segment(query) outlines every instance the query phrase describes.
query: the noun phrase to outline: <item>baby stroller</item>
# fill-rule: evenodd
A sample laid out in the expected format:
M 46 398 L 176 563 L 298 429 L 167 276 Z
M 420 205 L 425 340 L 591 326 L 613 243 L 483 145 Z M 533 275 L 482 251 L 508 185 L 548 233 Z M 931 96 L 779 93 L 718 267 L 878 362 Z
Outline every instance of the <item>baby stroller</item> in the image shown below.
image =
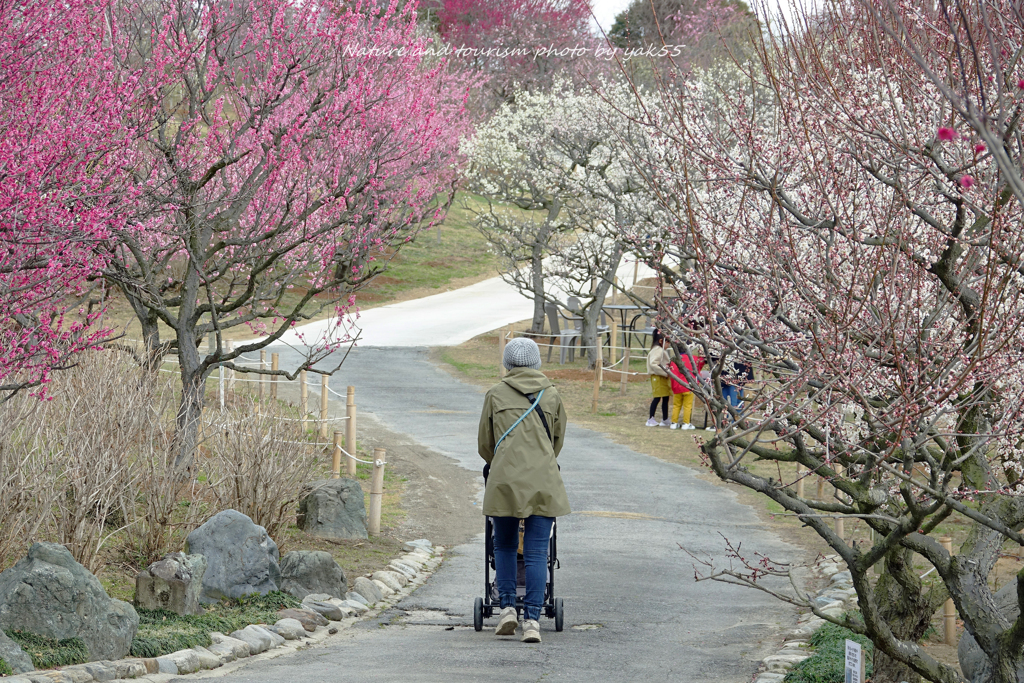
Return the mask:
M 479 632 L 483 627 L 483 619 L 492 617 L 496 609 L 501 608 L 496 581 L 492 579 L 491 572 L 495 567 L 492 518 L 488 516 L 485 520 L 485 555 L 484 598 L 476 597 L 474 604 L 474 629 Z M 554 618 L 555 630 L 559 632 L 563 631 L 563 602 L 561 597 L 554 597 L 554 570 L 560 567 L 557 557 L 557 519 L 552 525 L 548 551 L 548 579 L 546 583 L 542 613 L 548 618 Z M 517 614 L 521 616 L 524 607 L 525 585 L 525 563 L 521 552 L 523 529 L 520 525 L 520 552 L 517 557 L 516 606 Z M 485 466 L 484 477 L 486 482 L 489 467 Z

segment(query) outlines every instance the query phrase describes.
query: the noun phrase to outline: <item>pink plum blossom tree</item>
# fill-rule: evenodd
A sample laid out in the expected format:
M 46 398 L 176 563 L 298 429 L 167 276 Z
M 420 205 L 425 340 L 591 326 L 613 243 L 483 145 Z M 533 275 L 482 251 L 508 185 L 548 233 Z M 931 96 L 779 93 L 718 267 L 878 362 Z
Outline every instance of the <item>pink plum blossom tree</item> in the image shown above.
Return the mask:
M 141 140 L 125 165 L 143 196 L 125 225 L 113 228 L 103 276 L 121 290 L 141 323 L 147 347 L 153 352 L 174 351 L 181 371 L 182 395 L 177 418 L 177 467 L 188 468 L 197 446 L 206 379 L 217 366 L 252 371 L 235 359 L 274 343 L 297 322 L 331 310 L 337 324 L 323 340 L 309 340 L 305 361 L 288 378 L 322 360 L 348 338 L 342 323 L 358 287 L 378 272 L 389 251 L 444 214 L 453 187 L 465 89 L 442 68 L 422 69 L 414 5 L 276 0 L 242 2 L 167 0 L 155 3 L 122 0 L 110 15 L 117 31 L 121 70 L 139 75 L 140 92 L 129 113 Z M 263 335 L 228 352 L 222 334 L 238 327 Z M 209 334 L 215 343 L 203 354 L 199 342 Z M 160 339 L 160 323 L 170 329 L 170 339 Z

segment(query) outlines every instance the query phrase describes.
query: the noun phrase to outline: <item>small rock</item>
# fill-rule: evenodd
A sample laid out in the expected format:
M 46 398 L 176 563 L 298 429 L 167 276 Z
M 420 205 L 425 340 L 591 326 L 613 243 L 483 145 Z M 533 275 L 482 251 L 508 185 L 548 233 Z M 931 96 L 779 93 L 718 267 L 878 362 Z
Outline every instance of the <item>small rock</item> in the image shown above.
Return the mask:
M 351 601 L 355 601 L 360 603 L 366 606 L 370 606 L 368 600 L 359 593 L 354 591 L 350 591 L 346 593 L 345 599 Z
M 442 546 L 437 546 L 432 549 L 434 550 L 433 551 L 434 555 L 443 555 L 446 549 Z
M 153 674 L 158 673 L 159 666 L 158 665 L 155 658 L 145 658 L 141 660 L 146 668 L 146 674 Z
M 405 575 L 408 580 L 414 579 L 418 573 L 415 567 L 393 560 L 388 565 L 389 568 L 400 574 Z
M 755 683 L 780 683 L 785 679 L 785 674 L 772 672 L 765 672 L 758 675 L 754 682 Z
M 331 627 L 328 631 L 328 635 L 333 635 L 338 633 L 338 628 L 336 627 Z
M 192 649 L 187 649 L 174 652 L 164 656 L 173 661 L 176 666 L 176 670 L 179 675 L 193 673 L 201 669 L 201 665 L 200 660 L 197 652 Z M 164 658 L 158 658 L 158 661 Z
M 182 614 L 202 614 L 199 600 L 204 576 L 207 569 L 207 559 L 202 555 L 195 554 L 187 556 L 180 552 L 175 552 L 152 564 L 136 577 L 135 606 L 151 610 L 162 609 Z
M 238 658 L 235 653 L 234 648 L 225 643 L 214 643 L 209 646 L 208 651 L 218 657 L 222 664 L 225 664 L 234 661 Z M 246 651 L 246 656 L 248 656 L 248 645 L 244 644 Z
M 347 600 L 343 602 L 342 608 L 346 608 L 350 611 L 358 615 L 366 612 L 370 609 L 367 606 L 360 602 L 352 600 Z
M 429 553 L 432 548 L 432 543 L 426 539 L 418 539 L 416 540 L 410 541 L 403 544 L 403 549 L 409 552 L 412 552 L 419 549 Z
M 326 618 L 311 609 L 293 608 L 289 608 L 278 611 L 277 616 L 283 619 L 294 619 L 299 621 L 307 632 L 314 632 L 318 626 L 326 626 L 329 622 Z
M 29 655 L 25 653 L 17 643 L 6 636 L 2 630 L 0 630 L 0 659 L 4 660 L 16 674 L 26 673 L 36 670 Z
M 837 607 L 828 608 L 820 610 L 822 614 L 835 618 L 841 619 L 846 610 L 845 606 L 841 605 Z
M 353 586 L 353 590 L 363 596 L 370 605 L 374 604 L 382 600 L 384 596 L 378 587 L 369 579 L 365 577 L 357 577 L 354 582 Z
M 117 663 L 110 661 L 99 661 L 79 665 L 90 675 L 93 680 L 103 683 L 119 678 Z
M 792 649 L 806 649 L 810 647 L 808 641 L 804 640 L 793 640 L 783 643 L 783 650 Z
M 300 493 L 297 521 L 299 528 L 315 536 L 336 539 L 367 538 L 365 502 L 364 493 L 359 482 L 353 479 L 341 478 L 340 479 L 322 480 L 304 484 Z
M 771 672 L 789 671 L 796 664 L 811 656 L 807 654 L 786 653 L 782 654 L 771 655 L 763 659 L 763 665 Z
M 315 611 L 331 621 L 339 621 L 346 617 L 341 608 L 328 602 L 310 601 L 304 601 L 302 606 Z
M 310 601 L 329 602 L 333 598 L 338 597 L 325 593 L 312 593 L 302 598 L 302 602 Z
M 231 637 L 241 640 L 249 645 L 250 654 L 257 654 L 268 650 L 273 644 L 273 640 L 265 629 L 260 629 L 252 625 L 231 633 Z
M 167 656 L 156 657 L 158 668 L 157 673 L 164 674 L 169 674 L 173 676 L 178 674 L 177 666 L 174 660 Z
M 819 598 L 817 600 L 819 609 L 823 612 L 831 609 L 844 607 L 844 600 L 835 601 L 831 601 L 821 604 L 823 599 Z
M 70 666 L 62 667 L 59 672 L 67 677 L 72 683 L 89 683 L 94 680 L 94 679 L 91 673 L 85 669 L 83 665 L 72 665 Z
M 272 640 L 270 649 L 283 645 L 285 641 L 284 637 L 270 630 L 266 624 L 256 624 L 251 626 L 260 630 L 267 634 Z
M 216 632 L 210 634 L 212 642 L 216 645 L 222 645 L 230 649 L 236 659 L 247 658 L 252 653 L 248 643 L 244 641 Z M 211 652 L 220 653 L 214 647 L 210 647 Z
M 300 599 L 313 595 L 324 595 L 315 599 L 322 601 L 344 595 L 346 588 L 346 577 L 343 570 L 329 553 L 322 551 L 291 551 L 282 558 L 280 566 L 282 576 L 280 589 Z
M 277 633 L 289 640 L 297 640 L 305 637 L 305 629 L 301 622 L 295 619 L 286 618 L 280 620 L 274 624 Z
M 372 578 L 383 583 L 389 587 L 392 591 L 397 592 L 408 583 L 407 578 L 403 575 L 390 571 L 378 571 L 373 573 Z
M 122 659 L 112 662 L 115 667 L 115 679 L 131 679 L 145 676 L 148 672 L 147 668 L 143 660 L 139 659 Z
M 384 597 L 392 596 L 396 591 L 389 586 L 384 582 L 377 579 L 373 579 L 373 582 Z
M 198 657 L 201 669 L 208 670 L 218 668 L 223 665 L 220 657 L 206 648 L 199 646 L 192 649 Z
M 398 558 L 398 561 L 419 568 L 425 565 L 430 559 L 430 557 L 416 553 L 409 553 Z
M 829 563 L 821 565 L 818 569 L 819 573 L 824 577 L 828 577 L 832 576 L 836 574 L 840 571 L 838 566 L 834 564 Z
M 20 676 L 17 675 L 13 676 L 9 676 L 4 678 L 4 683 L 32 683 L 32 679 L 26 676 Z

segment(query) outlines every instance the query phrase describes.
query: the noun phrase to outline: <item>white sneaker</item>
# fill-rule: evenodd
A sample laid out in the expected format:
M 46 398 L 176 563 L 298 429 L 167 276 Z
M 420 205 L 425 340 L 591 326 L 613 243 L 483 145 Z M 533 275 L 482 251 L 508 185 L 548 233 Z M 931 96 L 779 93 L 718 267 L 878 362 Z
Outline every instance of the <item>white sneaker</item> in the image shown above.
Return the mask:
M 524 620 L 522 627 L 523 629 L 522 642 L 531 643 L 537 643 L 541 642 L 540 630 L 538 621 L 534 620 Z
M 693 424 L 689 423 L 683 423 L 680 428 L 684 430 L 695 430 L 696 428 Z
M 681 428 L 679 427 L 681 426 L 677 423 L 673 423 L 670 425 L 670 429 L 674 429 L 673 430 Z
M 648 427 L 656 427 L 660 425 L 660 422 L 653 418 L 650 418 L 646 423 L 647 428 Z
M 501 610 L 498 624 L 495 630 L 495 635 L 500 636 L 514 635 L 518 624 L 518 619 L 515 607 L 507 607 Z
M 670 427 L 672 423 L 671 424 L 668 420 L 664 420 L 660 422 L 660 426 L 663 427 Z

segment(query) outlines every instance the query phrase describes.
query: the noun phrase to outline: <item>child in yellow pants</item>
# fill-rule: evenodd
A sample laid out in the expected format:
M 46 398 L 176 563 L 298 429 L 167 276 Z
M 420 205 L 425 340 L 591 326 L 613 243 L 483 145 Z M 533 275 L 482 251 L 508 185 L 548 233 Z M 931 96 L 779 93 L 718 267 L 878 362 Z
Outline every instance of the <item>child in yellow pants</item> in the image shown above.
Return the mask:
M 691 430 L 696 428 L 691 422 L 694 395 L 685 382 L 686 376 L 674 360 L 669 366 L 670 374 L 670 383 L 673 396 L 672 421 L 671 429 Z M 682 354 L 681 362 L 687 369 L 692 377 L 697 375 L 703 365 L 703 358 L 696 358 L 696 368 L 693 367 L 689 352 Z M 682 412 L 682 420 L 680 421 L 680 412 Z M 685 381 L 680 382 L 676 378 Z

